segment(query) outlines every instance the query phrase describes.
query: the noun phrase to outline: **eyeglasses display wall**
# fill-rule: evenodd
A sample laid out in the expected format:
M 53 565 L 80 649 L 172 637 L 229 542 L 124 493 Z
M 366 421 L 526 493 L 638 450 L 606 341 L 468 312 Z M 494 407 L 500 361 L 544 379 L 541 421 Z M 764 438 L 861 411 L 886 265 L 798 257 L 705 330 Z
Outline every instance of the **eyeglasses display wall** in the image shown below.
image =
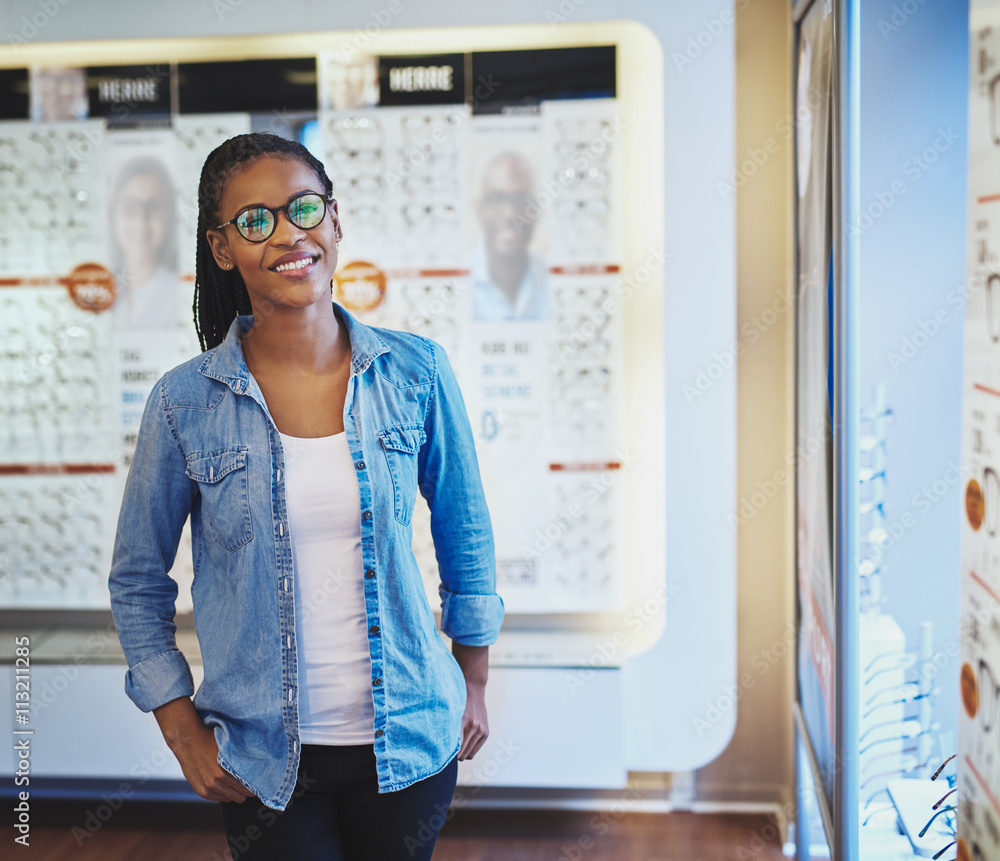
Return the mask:
M 1000 139 L 997 135 L 997 64 L 1000 60 L 999 10 L 977 10 L 972 17 L 970 56 L 968 223 L 967 280 L 964 293 L 965 325 L 962 443 L 963 489 L 962 535 L 961 706 L 958 711 L 957 790 L 958 819 L 957 858 L 991 858 L 1000 856 L 1000 710 L 1000 536 L 997 531 L 1000 506 L 1000 334 L 998 327 L 1000 272 Z
M 625 305 L 663 263 L 663 249 L 649 248 L 639 282 L 623 279 L 623 161 L 627 136 L 617 97 L 614 46 L 408 57 L 351 56 L 319 50 L 313 58 L 240 62 L 235 78 L 215 62 L 22 70 L 31 98 L 31 116 L 0 121 L 0 199 L 12 228 L 0 234 L 0 375 L 5 413 L 0 475 L 0 608 L 103 608 L 117 509 L 146 396 L 160 374 L 199 351 L 191 320 L 196 239 L 198 178 L 205 156 L 223 140 L 246 131 L 273 131 L 299 140 L 326 163 L 344 232 L 332 297 L 365 323 L 415 331 L 445 345 L 466 397 L 497 539 L 498 587 L 510 613 L 600 613 L 626 610 L 624 486 L 637 457 L 627 434 Z M 415 518 L 414 547 L 432 595 L 436 596 L 436 566 L 423 507 Z M 182 548 L 173 574 L 182 584 L 178 608 L 184 609 L 191 561 Z M 275 76 L 296 82 L 288 99 L 274 89 Z M 226 80 L 240 83 L 240 93 L 227 101 Z M 3 85 L 17 88 L 17 75 L 6 72 Z M 245 86 L 256 75 L 270 88 Z M 66 77 L 66 87 L 50 87 L 54 76 Z M 75 97 L 55 99 L 68 86 Z

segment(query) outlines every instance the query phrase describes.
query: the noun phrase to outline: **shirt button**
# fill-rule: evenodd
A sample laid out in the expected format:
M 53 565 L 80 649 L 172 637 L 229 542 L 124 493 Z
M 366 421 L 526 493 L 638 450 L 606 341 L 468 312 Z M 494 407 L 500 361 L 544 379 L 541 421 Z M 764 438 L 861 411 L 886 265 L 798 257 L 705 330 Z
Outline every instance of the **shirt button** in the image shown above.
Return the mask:
M 376 574 L 375 570 L 373 569 L 368 569 L 365 573 L 365 577 L 369 579 L 371 579 L 375 578 Z
M 375 737 L 380 737 L 384 735 L 384 730 L 380 729 L 379 729 L 374 732 Z
M 372 512 L 370 511 L 365 511 L 363 514 L 363 518 L 366 520 L 370 520 L 372 517 Z
M 373 625 L 369 628 L 369 632 L 372 634 L 378 634 L 380 629 L 378 625 Z
M 381 678 L 378 678 L 374 679 L 373 684 L 376 687 L 381 686 L 382 684 L 382 680 Z
M 366 468 L 365 462 L 362 460 L 363 461 L 358 461 L 355 465 L 357 470 L 362 470 Z

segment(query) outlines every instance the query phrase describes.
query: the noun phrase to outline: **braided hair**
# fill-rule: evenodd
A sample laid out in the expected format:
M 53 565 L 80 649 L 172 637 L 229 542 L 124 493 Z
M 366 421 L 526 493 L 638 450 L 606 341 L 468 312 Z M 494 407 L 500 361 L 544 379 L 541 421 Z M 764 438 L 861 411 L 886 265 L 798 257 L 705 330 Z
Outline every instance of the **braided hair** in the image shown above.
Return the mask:
M 222 343 L 235 317 L 252 313 L 250 299 L 241 275 L 235 269 L 223 270 L 215 260 L 205 233 L 220 223 L 222 217 L 219 211 L 222 196 L 231 177 L 261 156 L 271 155 L 299 161 L 313 170 L 323 185 L 326 198 L 332 197 L 333 188 L 324 166 L 301 144 L 271 133 L 255 132 L 232 137 L 209 154 L 202 169 L 198 193 L 198 215 L 195 287 L 193 309 L 195 326 L 202 350 L 208 350 Z

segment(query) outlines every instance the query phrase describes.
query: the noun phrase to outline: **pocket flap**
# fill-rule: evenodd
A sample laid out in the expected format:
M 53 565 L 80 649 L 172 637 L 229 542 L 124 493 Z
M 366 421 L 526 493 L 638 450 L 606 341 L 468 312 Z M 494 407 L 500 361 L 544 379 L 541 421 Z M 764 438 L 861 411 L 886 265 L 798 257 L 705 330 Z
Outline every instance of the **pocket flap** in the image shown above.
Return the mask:
M 421 426 L 406 426 L 404 427 L 394 427 L 379 431 L 379 435 L 383 448 L 404 452 L 410 454 L 416 454 L 426 440 L 426 434 Z
M 235 470 L 245 468 L 247 457 L 247 448 L 239 448 L 207 453 L 195 452 L 186 457 L 186 473 L 193 480 L 204 483 L 216 483 Z

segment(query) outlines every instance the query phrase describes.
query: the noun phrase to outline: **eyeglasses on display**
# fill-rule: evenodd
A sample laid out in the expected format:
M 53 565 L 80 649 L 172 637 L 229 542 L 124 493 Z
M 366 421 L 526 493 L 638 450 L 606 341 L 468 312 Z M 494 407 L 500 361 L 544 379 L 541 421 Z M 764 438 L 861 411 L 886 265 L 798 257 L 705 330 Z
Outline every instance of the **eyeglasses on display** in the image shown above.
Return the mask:
M 978 713 L 980 726 L 984 733 L 988 734 L 996 727 L 997 709 L 1000 698 L 1000 692 L 991 667 L 981 658 L 978 663 L 979 704 Z

